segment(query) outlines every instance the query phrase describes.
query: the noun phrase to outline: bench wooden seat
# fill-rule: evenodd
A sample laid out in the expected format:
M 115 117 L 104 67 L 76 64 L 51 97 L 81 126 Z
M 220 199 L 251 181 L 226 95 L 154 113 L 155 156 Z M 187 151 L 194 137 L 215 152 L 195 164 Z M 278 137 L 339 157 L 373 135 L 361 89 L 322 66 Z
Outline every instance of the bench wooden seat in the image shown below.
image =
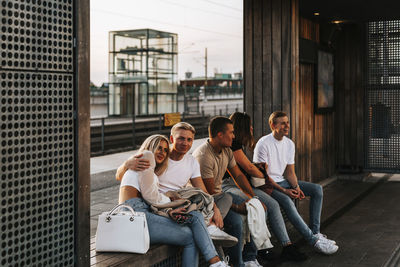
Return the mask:
M 165 245 L 153 245 L 146 254 L 124 253 L 109 253 L 103 252 L 99 253 L 95 251 L 95 237 L 92 237 L 90 247 L 90 265 L 98 267 L 115 266 L 140 266 L 140 267 L 157 265 L 164 266 L 176 266 L 180 265 L 180 260 L 181 248 L 175 246 Z M 172 264 L 159 264 L 164 261 L 171 261 Z M 177 260 L 177 264 L 174 264 Z
M 101 267 L 112 266 L 135 266 L 146 267 L 155 266 L 159 267 L 164 266 L 180 266 L 181 262 L 181 256 L 182 248 L 176 246 L 166 245 L 152 245 L 148 252 L 146 254 L 124 253 L 105 253 L 107 252 L 97 253 L 95 250 L 95 237 L 92 237 L 90 241 L 90 258 L 91 266 Z M 208 266 L 204 261 L 204 259 L 200 256 L 199 266 Z M 284 211 L 281 209 L 282 214 L 284 218 L 285 223 L 289 222 Z M 298 207 L 299 201 L 295 200 L 296 207 Z M 222 255 L 223 255 L 223 251 L 217 251 Z M 271 229 L 269 223 L 267 223 L 269 229 Z M 275 239 L 274 235 L 272 239 Z

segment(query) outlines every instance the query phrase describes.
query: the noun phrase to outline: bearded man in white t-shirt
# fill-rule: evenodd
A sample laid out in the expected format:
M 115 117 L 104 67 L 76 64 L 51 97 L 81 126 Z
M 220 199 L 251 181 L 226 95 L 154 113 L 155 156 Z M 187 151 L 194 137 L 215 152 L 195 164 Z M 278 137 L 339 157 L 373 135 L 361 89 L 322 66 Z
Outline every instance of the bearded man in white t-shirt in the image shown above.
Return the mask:
M 308 226 L 299 214 L 293 201 L 289 196 L 277 190 L 273 190 L 271 196 L 277 200 L 287 215 L 289 220 L 294 226 L 303 236 L 308 243 L 313 246 L 316 250 L 325 254 L 334 254 L 339 249 L 335 241 L 329 239 L 324 235 L 320 233 L 320 221 L 323 197 L 323 191 L 320 185 L 303 181 L 299 181 L 295 172 L 295 145 L 293 141 L 288 138 L 290 126 L 287 114 L 281 111 L 276 111 L 271 114 L 269 118 L 269 123 L 272 133 L 262 137 L 257 143 L 254 151 L 253 162 L 265 163 L 267 173 L 276 183 L 285 188 L 295 189 L 297 193 L 293 195 L 293 199 L 303 199 L 307 196 L 310 196 L 310 225 Z
M 192 155 L 187 153 L 191 148 L 194 140 L 195 130 L 191 124 L 184 122 L 179 122 L 171 128 L 170 142 L 171 142 L 170 152 L 167 169 L 158 177 L 159 183 L 159 191 L 163 193 L 170 191 L 175 191 L 185 187 L 190 184 L 194 187 L 199 187 L 203 192 L 209 193 L 206 188 L 201 177 L 200 166 L 198 162 Z M 220 242 L 216 243 L 223 245 L 237 242 L 237 239 L 220 230 L 223 226 L 223 219 L 227 214 L 232 204 L 232 197 L 228 194 L 214 197 L 214 215 L 208 228 L 211 238 Z M 150 167 L 150 163 L 148 160 L 141 158 L 142 154 L 132 156 L 119 167 L 116 174 L 117 180 L 123 170 L 130 169 L 136 171 L 142 171 Z

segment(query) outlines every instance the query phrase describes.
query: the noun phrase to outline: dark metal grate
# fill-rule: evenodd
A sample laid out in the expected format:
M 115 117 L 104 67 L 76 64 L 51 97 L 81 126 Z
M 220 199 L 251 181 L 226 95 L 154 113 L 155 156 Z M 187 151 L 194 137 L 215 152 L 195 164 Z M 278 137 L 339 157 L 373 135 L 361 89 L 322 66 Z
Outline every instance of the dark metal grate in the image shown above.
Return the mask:
M 45 0 L 23 0 L 17 1 L 5 0 L 1 0 L 0 4 L 1 10 L 0 38 L 1 56 L 0 67 L 10 69 L 34 69 L 52 71 L 73 71 L 73 30 L 72 21 L 73 9 L 72 0 L 57 1 Z
M 368 43 L 367 56 L 366 103 L 367 121 L 365 130 L 366 142 L 366 151 L 365 164 L 367 169 L 391 172 L 400 172 L 400 20 L 393 21 L 381 21 L 368 23 L 367 30 L 367 37 Z
M 73 28 L 72 24 L 73 10 L 72 0 L 53 1 L 49 0 L 0 0 L 0 148 L 1 152 L 0 195 L 1 206 L 0 229 L 0 266 L 74 266 L 74 204 L 75 183 L 74 178 L 74 103 L 73 44 Z
M 180 250 L 179 252 L 172 256 L 171 256 L 164 260 L 160 261 L 160 262 L 153 265 L 150 267 L 180 267 L 182 264 L 182 253 Z M 205 260 L 202 255 L 199 255 L 199 261 L 198 266 L 201 267 L 209 266 L 209 265 Z
M 181 265 L 181 252 L 180 252 L 175 255 L 170 257 L 158 263 L 151 266 L 152 267 L 180 267 Z

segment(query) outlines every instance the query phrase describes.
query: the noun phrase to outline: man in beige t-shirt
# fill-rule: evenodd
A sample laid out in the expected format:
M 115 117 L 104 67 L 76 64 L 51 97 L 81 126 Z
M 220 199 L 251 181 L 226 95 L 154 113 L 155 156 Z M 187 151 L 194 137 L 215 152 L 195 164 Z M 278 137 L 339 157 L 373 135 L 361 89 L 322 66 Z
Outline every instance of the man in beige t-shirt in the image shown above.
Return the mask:
M 224 219 L 225 231 L 231 235 L 236 237 L 239 241 L 236 245 L 228 250 L 229 257 L 234 266 L 259 266 L 256 259 L 257 253 L 257 249 L 252 241 L 246 243 L 242 254 L 242 246 L 243 242 L 242 233 L 242 218 L 236 211 L 246 212 L 245 204 L 245 200 L 239 196 L 231 193 L 226 193 L 222 192 L 222 179 L 227 169 L 228 169 L 241 189 L 252 198 L 255 195 L 250 184 L 245 176 L 240 170 L 236 163 L 230 148 L 234 137 L 232 121 L 224 117 L 217 117 L 211 120 L 209 127 L 209 140 L 200 146 L 194 151 L 193 156 L 199 161 L 201 176 L 208 193 L 214 195 L 217 206 L 219 206 L 219 202 L 216 198 L 221 195 L 228 194 L 232 196 L 233 200 L 232 208 L 228 213 Z
M 222 190 L 222 179 L 225 173 L 227 168 L 230 169 L 234 168 L 236 165 L 232 150 L 229 148 L 223 147 L 220 153 L 217 153 L 214 149 L 209 140 L 207 142 L 194 151 L 194 157 L 199 161 L 200 165 L 201 177 L 214 178 L 214 183 L 213 194 L 219 194 Z

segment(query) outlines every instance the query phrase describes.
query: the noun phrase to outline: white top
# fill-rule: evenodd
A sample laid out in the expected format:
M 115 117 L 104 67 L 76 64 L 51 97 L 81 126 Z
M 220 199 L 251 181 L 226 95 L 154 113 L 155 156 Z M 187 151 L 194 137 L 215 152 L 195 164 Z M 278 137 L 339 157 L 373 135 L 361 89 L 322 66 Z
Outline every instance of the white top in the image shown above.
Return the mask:
M 264 162 L 268 164 L 267 174 L 276 182 L 281 182 L 285 180 L 283 176 L 285 170 L 287 165 L 292 165 L 296 162 L 294 161 L 295 151 L 295 146 L 293 141 L 285 136 L 282 140 L 275 139 L 272 133 L 263 137 L 258 141 L 254 150 L 253 162 L 263 163 Z
M 125 173 L 123 177 L 121 182 L 120 187 L 127 186 L 131 186 L 135 188 L 140 192 L 140 188 L 138 178 L 138 173 L 132 170 L 130 170 L 128 169 Z
M 132 170 L 127 170 L 124 175 L 122 179 L 120 187 L 127 186 L 131 186 L 137 189 L 141 193 L 144 200 L 151 204 L 162 204 L 170 202 L 169 198 L 163 194 L 159 192 L 159 188 L 158 179 L 154 172 L 154 165 L 155 165 L 153 152 L 148 151 L 143 151 L 143 157 L 150 160 L 150 168 L 146 169 L 147 170 L 137 172 Z
M 194 178 L 201 177 L 200 170 L 200 166 L 196 159 L 190 154 L 185 154 L 181 160 L 177 161 L 168 158 L 168 166 L 166 170 L 158 177 L 160 188 L 159 186 L 159 191 L 163 193 L 170 191 L 175 191 L 179 189 L 184 188 L 188 183 L 190 179 Z

